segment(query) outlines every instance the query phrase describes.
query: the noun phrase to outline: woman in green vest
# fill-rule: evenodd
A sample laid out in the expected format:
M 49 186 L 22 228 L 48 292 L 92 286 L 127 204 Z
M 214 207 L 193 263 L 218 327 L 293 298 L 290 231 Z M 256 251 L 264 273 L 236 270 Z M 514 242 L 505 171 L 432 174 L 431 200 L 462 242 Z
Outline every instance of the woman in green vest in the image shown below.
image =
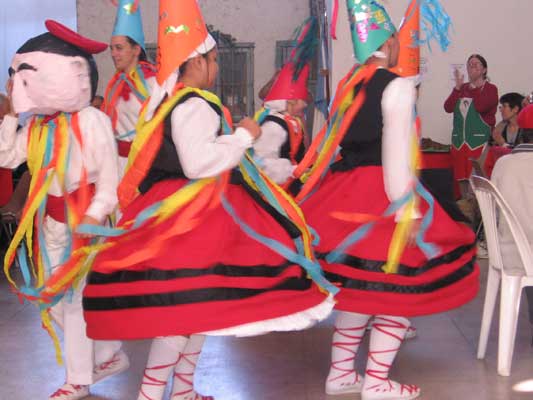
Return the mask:
M 485 58 L 477 54 L 473 54 L 468 59 L 467 64 L 468 82 L 464 83 L 464 76 L 456 69 L 455 74 L 455 86 L 444 104 L 445 111 L 453 114 L 452 147 L 451 151 L 455 180 L 460 182 L 469 179 L 472 168 L 470 158 L 478 159 L 490 137 L 496 121 L 495 117 L 498 105 L 498 88 L 489 81 L 487 77 L 488 66 Z M 461 195 L 456 189 L 456 195 Z

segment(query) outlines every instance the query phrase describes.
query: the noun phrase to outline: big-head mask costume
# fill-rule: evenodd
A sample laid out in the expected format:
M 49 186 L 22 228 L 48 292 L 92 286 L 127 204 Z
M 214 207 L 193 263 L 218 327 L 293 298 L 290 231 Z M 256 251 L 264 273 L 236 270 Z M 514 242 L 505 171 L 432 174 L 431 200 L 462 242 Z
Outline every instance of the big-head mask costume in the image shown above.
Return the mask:
M 88 106 L 96 92 L 98 81 L 98 74 L 95 62 L 92 54 L 100 53 L 107 48 L 107 44 L 94 41 L 84 37 L 55 21 L 47 20 L 45 24 L 48 32 L 28 40 L 23 46 L 19 48 L 13 59 L 9 72 L 13 83 L 13 104 L 15 112 L 19 113 L 26 112 L 37 114 L 51 115 L 57 112 L 76 112 Z

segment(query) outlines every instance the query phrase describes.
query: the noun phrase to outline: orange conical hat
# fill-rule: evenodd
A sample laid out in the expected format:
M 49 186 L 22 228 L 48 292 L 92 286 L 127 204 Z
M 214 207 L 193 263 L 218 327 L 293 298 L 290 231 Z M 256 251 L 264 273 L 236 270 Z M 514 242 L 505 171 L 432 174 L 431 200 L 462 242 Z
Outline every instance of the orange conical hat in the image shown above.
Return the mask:
M 412 0 L 406 12 L 399 29 L 398 36 L 400 43 L 400 52 L 397 66 L 390 70 L 401 76 L 406 77 L 416 76 L 420 74 L 420 45 L 419 41 L 420 37 L 420 13 L 419 0 Z
M 196 0 L 160 0 L 157 66 L 158 67 L 157 82 L 161 85 L 197 48 L 206 40 L 208 33 L 201 11 Z

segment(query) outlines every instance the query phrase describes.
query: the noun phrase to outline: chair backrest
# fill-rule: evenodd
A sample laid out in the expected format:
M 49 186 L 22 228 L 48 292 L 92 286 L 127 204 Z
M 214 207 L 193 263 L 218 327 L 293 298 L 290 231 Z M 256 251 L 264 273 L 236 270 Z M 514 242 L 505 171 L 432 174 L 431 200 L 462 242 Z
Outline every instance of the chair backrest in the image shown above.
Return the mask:
M 487 176 L 484 171 L 479 160 L 478 159 L 470 158 L 471 163 L 472 165 L 473 175 L 474 175 L 486 178 Z
M 499 212 L 499 218 L 507 223 L 521 260 L 524 274 L 529 276 L 533 276 L 533 254 L 527 237 L 518 219 L 501 194 L 491 181 L 483 177 L 472 175 L 470 181 L 479 204 L 484 226 L 490 262 L 495 268 L 500 268 L 505 272 L 505 267 L 502 257 L 500 239 L 498 232 L 498 220 L 497 209 Z M 517 269 L 513 269 L 515 275 Z

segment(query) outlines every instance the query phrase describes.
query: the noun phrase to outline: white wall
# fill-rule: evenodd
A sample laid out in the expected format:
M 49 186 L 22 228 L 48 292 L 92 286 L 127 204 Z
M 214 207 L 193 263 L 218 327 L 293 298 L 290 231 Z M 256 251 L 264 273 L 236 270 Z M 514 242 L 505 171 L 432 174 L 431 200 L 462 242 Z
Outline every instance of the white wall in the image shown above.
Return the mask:
M 45 19 L 54 19 L 62 23 L 75 30 L 76 28 L 76 0 L 0 0 L 0 92 L 4 92 L 5 88 L 5 83 L 8 77 L 7 71 L 11 63 L 13 56 L 17 50 L 25 41 L 46 31 L 44 24 Z
M 422 56 L 427 59 L 428 73 L 423 81 L 419 109 L 423 123 L 423 135 L 443 143 L 450 143 L 451 135 L 451 115 L 444 112 L 443 104 L 452 87 L 450 76 L 450 64 L 465 63 L 468 56 L 473 53 L 479 53 L 487 59 L 491 81 L 498 87 L 500 95 L 513 90 L 525 94 L 533 90 L 533 54 L 529 30 L 533 13 L 533 0 L 488 1 L 484 0 L 440 0 L 453 20 L 452 44 L 447 53 L 443 53 L 433 44 L 433 52 L 423 49 Z M 339 40 L 334 43 L 334 81 L 337 82 L 349 69 L 353 62 L 345 2 L 341 0 L 338 31 Z M 383 0 L 395 23 L 399 23 L 408 4 L 408 0 Z
M 275 65 L 275 41 L 280 40 L 288 40 L 297 26 L 309 15 L 308 0 L 255 0 L 198 0 L 203 11 L 205 22 L 224 33 L 231 34 L 238 42 L 255 42 L 255 94 L 266 83 L 274 72 Z M 108 42 L 112 32 L 116 10 L 111 4 L 110 0 L 77 0 L 78 6 L 78 26 L 79 32 L 98 40 Z M 147 42 L 155 43 L 157 39 L 158 0 L 141 0 L 141 8 L 146 38 Z M 96 57 L 100 73 L 99 93 L 103 93 L 106 84 L 114 72 L 110 56 L 108 52 Z M 256 98 L 256 106 L 259 104 Z

